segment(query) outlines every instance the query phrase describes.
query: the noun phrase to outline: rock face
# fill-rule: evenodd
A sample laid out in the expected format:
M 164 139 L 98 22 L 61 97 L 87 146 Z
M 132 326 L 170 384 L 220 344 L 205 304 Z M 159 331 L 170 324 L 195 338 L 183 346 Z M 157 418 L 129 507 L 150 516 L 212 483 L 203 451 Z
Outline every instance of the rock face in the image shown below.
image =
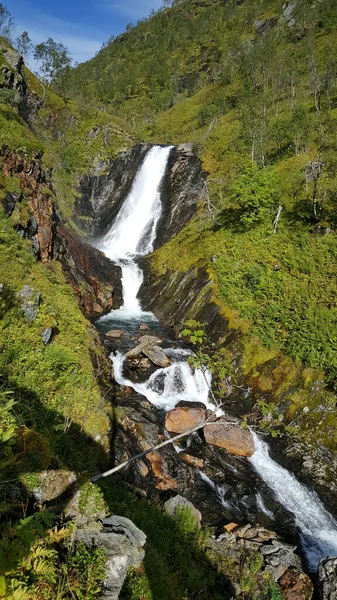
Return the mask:
M 29 208 L 30 216 L 25 226 L 21 225 L 17 228 L 18 232 L 21 236 L 31 239 L 36 246 L 37 253 L 42 262 L 48 262 L 53 256 L 54 239 L 55 229 L 55 218 L 53 205 L 51 195 L 46 186 L 51 186 L 46 173 L 43 173 L 40 160 L 41 156 L 30 159 L 22 152 L 13 152 L 6 147 L 3 147 L 0 153 L 0 164 L 2 163 L 4 174 L 10 176 L 17 174 L 20 180 L 20 188 L 25 191 L 25 197 Z M 5 203 L 7 207 L 7 214 L 12 214 L 16 204 L 21 201 L 21 195 L 12 195 Z
M 74 221 L 83 234 L 91 238 L 100 237 L 108 231 L 122 204 L 131 187 L 135 176 L 144 159 L 146 153 L 151 146 L 147 144 L 138 144 L 129 151 L 121 153 L 115 161 L 98 165 L 90 174 L 83 177 L 78 188 L 79 196 L 76 201 L 73 217 Z
M 201 163 L 194 149 L 193 144 L 182 144 L 173 148 L 170 154 L 166 174 L 163 181 L 162 192 L 163 211 L 159 224 L 157 237 L 155 243 L 155 248 L 157 248 L 170 239 L 180 231 L 196 211 L 197 203 L 201 198 L 204 188 L 204 175 L 201 167 Z
M 94 317 L 106 311 L 119 308 L 122 303 L 121 269 L 106 257 L 103 253 L 82 241 L 79 236 L 61 224 L 58 230 L 58 253 L 66 278 L 72 286 L 82 309 L 86 316 Z
M 202 515 L 200 511 L 195 508 L 193 504 L 184 497 L 179 495 L 176 495 L 164 503 L 164 508 L 169 514 L 174 515 L 178 508 L 179 507 L 184 508 L 188 507 L 193 515 L 200 524 L 202 520 Z
M 230 453 L 235 455 L 248 457 L 254 453 L 254 442 L 251 433 L 247 430 L 242 428 L 239 424 L 235 424 L 225 420 L 220 420 L 206 424 L 203 430 L 206 442 L 210 444 L 224 448 Z
M 206 411 L 202 409 L 196 408 L 181 407 L 173 409 L 167 412 L 165 422 L 165 427 L 167 431 L 178 434 L 183 433 L 196 427 L 203 424 L 206 418 Z
M 321 600 L 337 600 L 337 558 L 332 558 L 328 557 L 321 561 L 318 568 L 318 574 L 319 588 L 320 596 Z
M 89 547 L 99 547 L 105 552 L 107 560 L 106 565 L 106 578 L 102 586 L 102 597 L 108 600 L 118 600 L 126 575 L 129 566 L 138 567 L 140 566 L 145 554 L 143 548 L 146 541 L 146 535 L 133 524 L 130 520 L 123 517 L 113 516 L 103 520 L 103 527 L 100 529 L 80 529 L 75 532 L 75 542 L 82 541 Z

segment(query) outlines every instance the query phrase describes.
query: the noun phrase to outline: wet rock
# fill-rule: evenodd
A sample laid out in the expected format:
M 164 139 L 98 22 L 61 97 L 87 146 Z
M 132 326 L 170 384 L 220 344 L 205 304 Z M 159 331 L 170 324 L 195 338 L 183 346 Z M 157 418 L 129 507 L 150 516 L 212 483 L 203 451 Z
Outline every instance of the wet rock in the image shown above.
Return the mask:
M 209 423 L 203 429 L 206 442 L 226 449 L 231 454 L 248 457 L 252 455 L 255 449 L 253 438 L 249 430 L 243 429 L 240 425 L 223 420 L 220 420 L 215 422 Z
M 206 410 L 201 409 L 182 407 L 183 408 L 175 408 L 167 412 L 165 420 L 165 427 L 167 431 L 178 434 L 183 433 L 196 427 L 203 424 L 206 418 Z
M 176 490 L 178 486 L 176 481 L 168 474 L 166 466 L 163 457 L 157 452 L 151 452 L 146 455 L 146 457 L 150 463 L 152 471 L 156 479 L 155 487 L 161 491 L 172 490 Z
M 179 454 L 179 458 L 184 462 L 196 468 L 197 469 L 203 469 L 204 465 L 204 460 L 201 458 L 192 455 L 185 452 L 180 452 Z
M 337 600 L 337 558 L 327 557 L 320 562 L 318 569 L 318 584 L 320 596 L 321 600 Z
M 96 317 L 103 312 L 119 308 L 122 303 L 121 269 L 106 257 L 103 253 L 82 241 L 78 235 L 68 229 L 63 224 L 58 227 L 57 248 L 57 255 L 62 265 L 66 278 L 71 285 L 79 301 L 80 306 L 87 317 Z
M 140 530 L 128 519 L 113 516 L 105 520 L 101 529 L 80 529 L 75 532 L 74 541 L 76 542 L 80 541 L 85 543 L 88 548 L 97 547 L 102 549 L 106 556 L 106 578 L 103 583 L 101 596 L 107 600 L 118 600 L 126 576 L 127 570 L 130 566 L 139 567 L 145 555 L 143 548 L 146 538 L 145 534 Z
M 196 509 L 194 505 L 188 500 L 184 497 L 180 495 L 176 495 L 168 500 L 164 504 L 165 509 L 169 514 L 174 515 L 178 508 L 179 507 L 184 508 L 188 507 L 193 515 L 200 524 L 202 520 L 202 515 L 200 511 Z
M 51 327 L 46 327 L 41 334 L 41 337 L 45 345 L 47 345 L 50 341 L 52 336 L 53 330 Z
M 140 325 L 139 329 L 141 330 L 139 331 L 146 331 L 150 329 L 151 328 L 147 325 L 145 324 L 141 324 L 143 325 Z
M 117 339 L 122 337 L 124 333 L 122 330 L 114 329 L 116 330 L 111 330 L 106 333 L 105 332 L 106 337 L 113 339 Z
M 164 368 L 168 367 L 171 363 L 171 361 L 160 347 L 155 345 L 156 346 L 149 347 L 147 346 L 142 348 L 142 353 L 148 358 L 157 366 Z
M 295 568 L 291 568 L 286 571 L 284 575 L 280 578 L 279 582 L 282 592 L 283 597 L 287 600 L 311 600 L 313 593 L 314 588 L 311 580 L 306 574 Z

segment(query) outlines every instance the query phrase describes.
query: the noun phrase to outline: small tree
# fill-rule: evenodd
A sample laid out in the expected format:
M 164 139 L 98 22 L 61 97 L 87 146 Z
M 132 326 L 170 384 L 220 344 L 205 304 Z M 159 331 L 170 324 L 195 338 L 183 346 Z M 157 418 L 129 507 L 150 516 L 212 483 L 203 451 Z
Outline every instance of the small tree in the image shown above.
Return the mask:
M 19 53 L 26 59 L 33 50 L 34 47 L 30 37 L 27 31 L 24 31 L 16 40 L 16 47 Z
M 1 2 L 0 3 L 0 36 L 2 36 L 10 40 L 11 38 L 11 33 L 14 27 L 14 20 L 11 14 L 5 5 Z
M 53 79 L 58 76 L 62 69 L 71 65 L 72 60 L 70 56 L 68 48 L 61 43 L 57 43 L 50 37 L 46 42 L 42 42 L 35 47 L 34 58 L 37 62 L 36 63 L 38 74 L 50 85 Z
M 242 210 L 240 221 L 242 225 L 248 228 L 267 220 L 271 215 L 271 210 L 275 203 L 275 199 L 277 182 L 276 177 L 272 170 L 268 168 L 260 169 L 256 163 L 251 163 L 246 166 L 243 173 L 235 180 L 232 186 L 232 197 L 235 202 L 238 203 Z

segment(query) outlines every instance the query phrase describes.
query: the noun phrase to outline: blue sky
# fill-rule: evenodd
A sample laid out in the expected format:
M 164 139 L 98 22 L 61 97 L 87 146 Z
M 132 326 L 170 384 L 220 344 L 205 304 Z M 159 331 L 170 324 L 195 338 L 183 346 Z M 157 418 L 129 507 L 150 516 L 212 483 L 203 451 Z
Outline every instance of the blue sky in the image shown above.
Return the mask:
M 74 61 L 82 62 L 92 57 L 100 48 L 103 42 L 108 40 L 111 35 L 117 35 L 125 30 L 126 24 L 130 22 L 135 24 L 138 19 L 148 16 L 152 8 L 156 10 L 161 6 L 162 0 L 43 0 L 4 0 L 3 4 L 5 4 L 14 17 L 16 25 L 15 37 L 25 30 L 29 33 L 34 44 L 44 41 L 49 37 L 66 45 L 70 51 Z

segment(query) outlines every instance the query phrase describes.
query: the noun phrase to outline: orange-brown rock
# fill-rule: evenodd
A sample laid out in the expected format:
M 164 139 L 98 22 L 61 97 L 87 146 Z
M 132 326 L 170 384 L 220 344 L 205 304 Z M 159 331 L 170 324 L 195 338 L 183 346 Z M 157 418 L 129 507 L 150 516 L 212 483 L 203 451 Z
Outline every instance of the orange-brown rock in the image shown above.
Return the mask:
M 180 459 L 184 462 L 198 469 L 202 469 L 204 466 L 204 460 L 202 459 L 186 453 L 182 451 L 179 455 Z
M 311 580 L 306 574 L 295 568 L 289 568 L 279 581 L 283 597 L 287 600 L 311 600 L 313 594 L 314 588 L 313 584 Z
M 103 308 L 96 302 L 94 302 L 92 306 L 93 312 L 99 314 L 101 314 L 103 312 Z
M 252 455 L 255 449 L 253 437 L 249 430 L 241 428 L 239 424 L 237 424 L 222 419 L 217 421 L 206 424 L 203 430 L 204 431 L 205 441 L 210 444 L 218 446 L 227 450 L 230 454 L 248 457 Z
M 237 528 L 239 524 L 232 522 L 225 525 L 224 528 L 227 532 L 231 532 Z
M 157 480 L 156 487 L 159 491 L 174 490 L 178 488 L 176 481 L 169 476 L 167 472 L 163 458 L 158 452 L 150 452 L 146 456 L 150 463 L 152 471 Z
M 165 425 L 166 430 L 177 434 L 186 432 L 187 431 L 193 429 L 199 425 L 201 425 L 205 422 L 206 416 L 206 411 L 199 408 L 195 408 L 181 407 L 179 408 L 175 408 L 171 410 L 166 414 Z

